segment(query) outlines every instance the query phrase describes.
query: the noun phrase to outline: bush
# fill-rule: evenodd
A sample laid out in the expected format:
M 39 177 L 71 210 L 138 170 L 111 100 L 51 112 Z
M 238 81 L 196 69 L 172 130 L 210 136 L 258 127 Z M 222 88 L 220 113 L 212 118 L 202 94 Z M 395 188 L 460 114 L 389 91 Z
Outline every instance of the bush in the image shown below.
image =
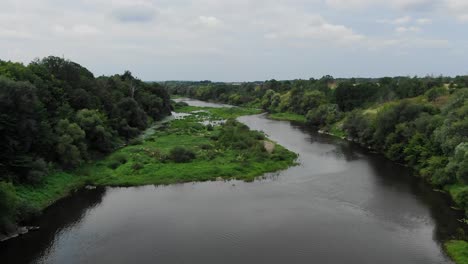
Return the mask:
M 130 140 L 128 144 L 133 146 L 135 145 L 139 145 L 143 144 L 143 140 L 140 138 L 134 138 Z
M 119 154 L 121 153 L 114 155 L 113 160 L 114 160 L 120 163 L 121 164 L 125 164 L 127 161 L 127 157 L 123 154 Z
M 464 212 L 468 212 L 468 187 L 465 187 L 459 192 L 454 196 L 455 200 L 460 207 L 466 211 Z
M 112 159 L 108 165 L 109 168 L 114 169 L 118 168 L 121 165 L 126 163 L 127 162 L 127 158 L 124 154 L 118 153 L 113 156 Z
M 13 224 L 14 226 L 16 216 L 18 201 L 15 190 L 12 184 L 4 182 L 0 182 L 0 232 L 4 232 L 8 230 Z
M 196 156 L 194 152 L 181 146 L 173 148 L 170 152 L 169 156 L 170 157 L 168 158 L 177 163 L 185 163 L 189 162 L 194 159 L 195 159 Z
M 137 162 L 133 164 L 132 167 L 133 170 L 137 171 L 143 168 L 144 166 L 144 165 L 138 162 Z
M 110 161 L 110 163 L 108 165 L 109 168 L 114 169 L 116 169 L 122 164 L 114 160 L 112 161 Z
M 27 174 L 26 179 L 27 183 L 36 184 L 40 183 L 42 181 L 43 177 L 47 175 L 48 173 L 48 166 L 46 162 L 42 159 L 41 158 L 36 160 L 31 163 L 29 172 Z

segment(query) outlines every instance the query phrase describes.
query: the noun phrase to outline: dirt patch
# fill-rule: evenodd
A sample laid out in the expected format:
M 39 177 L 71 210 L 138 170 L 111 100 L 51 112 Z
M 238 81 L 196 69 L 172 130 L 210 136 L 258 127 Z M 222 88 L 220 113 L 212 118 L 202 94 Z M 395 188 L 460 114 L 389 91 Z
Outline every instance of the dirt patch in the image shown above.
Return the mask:
M 270 141 L 264 141 L 264 147 L 267 152 L 271 154 L 271 152 L 272 154 L 275 148 L 275 143 L 274 143 Z

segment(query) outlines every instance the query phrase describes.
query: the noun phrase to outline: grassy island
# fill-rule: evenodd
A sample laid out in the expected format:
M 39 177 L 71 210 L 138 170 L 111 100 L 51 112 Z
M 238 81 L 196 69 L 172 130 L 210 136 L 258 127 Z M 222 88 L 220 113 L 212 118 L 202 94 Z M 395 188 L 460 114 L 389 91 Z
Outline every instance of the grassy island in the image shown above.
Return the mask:
M 131 141 L 128 146 L 123 147 L 101 160 L 86 164 L 70 172 L 58 171 L 47 176 L 41 185 L 32 187 L 27 185 L 15 186 L 15 192 L 22 202 L 27 202 L 34 210 L 40 210 L 67 194 L 71 191 L 86 185 L 105 186 L 136 186 L 154 184 L 169 184 L 198 181 L 223 180 L 235 179 L 249 181 L 265 173 L 285 169 L 294 164 L 297 156 L 280 145 L 273 143 L 274 149 L 267 149 L 266 145 L 272 145 L 265 135 L 257 131 L 252 131 L 245 125 L 238 122 L 233 118 L 246 114 L 257 114 L 259 110 L 240 108 L 207 108 L 184 106 L 177 109 L 178 112 L 193 113 L 174 120 L 156 125 L 157 129 L 150 129 L 150 133 L 145 133 L 139 138 Z M 219 124 L 226 117 L 225 123 Z

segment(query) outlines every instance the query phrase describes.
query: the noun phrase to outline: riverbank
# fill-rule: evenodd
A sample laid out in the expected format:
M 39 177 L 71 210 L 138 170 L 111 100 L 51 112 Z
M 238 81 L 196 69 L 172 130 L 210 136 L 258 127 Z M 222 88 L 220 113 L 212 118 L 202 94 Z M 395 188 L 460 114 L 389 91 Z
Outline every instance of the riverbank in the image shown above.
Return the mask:
M 262 133 L 250 130 L 245 126 L 232 119 L 243 115 L 258 114 L 260 110 L 240 108 L 213 108 L 185 106 L 176 110 L 187 115 L 161 125 L 158 129 L 149 129 L 150 133 L 146 133 L 137 140 L 133 140 L 130 145 L 120 149 L 101 160 L 88 163 L 70 172 L 58 171 L 47 176 L 39 186 L 27 185 L 15 186 L 15 192 L 21 203 L 28 204 L 28 211 L 40 211 L 74 191 L 85 186 L 124 186 L 159 185 L 198 181 L 227 180 L 234 179 L 248 181 L 252 181 L 257 177 L 267 173 L 285 169 L 294 164 L 297 156 L 278 144 L 274 144 L 274 150 L 266 150 L 264 146 L 270 146 L 269 141 Z M 227 119 L 231 119 L 225 125 L 216 125 Z

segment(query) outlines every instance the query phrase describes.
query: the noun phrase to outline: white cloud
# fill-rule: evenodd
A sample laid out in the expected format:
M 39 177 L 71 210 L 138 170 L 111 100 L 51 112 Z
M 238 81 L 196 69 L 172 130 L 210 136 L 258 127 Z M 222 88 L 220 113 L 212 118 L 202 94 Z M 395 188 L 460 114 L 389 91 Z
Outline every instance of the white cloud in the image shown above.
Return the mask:
M 375 6 L 390 7 L 395 9 L 408 11 L 415 10 L 425 10 L 433 8 L 437 0 L 392 0 L 390 1 L 386 0 L 325 0 L 325 3 L 329 6 L 335 8 L 346 9 L 350 8 L 359 9 L 375 7 Z
M 216 27 L 222 24 L 221 20 L 213 16 L 199 16 L 198 19 L 201 24 L 205 26 L 212 27 Z
M 459 21 L 464 22 L 468 22 L 468 1 L 464 0 L 446 0 L 448 8 L 448 9 Z
M 237 69 L 244 70 L 245 61 L 250 61 L 253 68 L 262 68 L 254 62 L 266 60 L 266 64 L 273 64 L 277 61 L 291 61 L 284 68 L 302 61 L 304 68 L 313 69 L 313 57 L 308 65 L 301 56 L 336 56 L 355 52 L 359 58 L 370 58 L 369 49 L 381 52 L 383 59 L 403 49 L 411 54 L 422 49 L 442 49 L 441 54 L 459 42 L 468 43 L 464 35 L 450 36 L 451 32 L 440 32 L 440 25 L 434 26 L 431 31 L 424 30 L 429 24 L 443 22 L 457 31 L 463 31 L 463 24 L 456 21 L 468 21 L 468 0 L 439 0 L 437 5 L 428 0 L 238 0 L 89 0 L 67 1 L 46 0 L 42 1 L 24 0 L 19 4 L 13 0 L 1 0 L 0 5 L 0 58 L 27 61 L 39 56 L 62 55 L 98 70 L 97 74 L 114 73 L 117 66 L 146 70 L 147 75 L 141 77 L 148 79 L 153 73 L 164 79 L 157 70 L 165 71 L 173 63 L 172 75 L 178 74 L 180 65 L 202 65 L 196 69 L 189 68 L 184 71 L 195 74 L 210 66 L 209 62 L 200 64 L 200 58 L 216 62 L 223 61 L 224 66 L 235 60 L 242 61 Z M 389 25 L 371 23 L 380 17 L 387 18 L 378 21 Z M 355 11 L 360 15 L 367 15 L 357 20 Z M 343 8 L 357 8 L 349 13 Z M 225 70 L 226 75 L 236 71 Z M 452 19 L 446 22 L 449 13 Z M 35 41 L 24 41 L 25 37 Z M 447 40 L 441 39 L 441 35 L 446 36 Z M 260 54 L 274 54 L 264 57 Z
M 428 18 L 420 18 L 416 20 L 416 23 L 419 25 L 427 25 L 432 24 L 432 20 Z
M 154 9 L 141 6 L 134 6 L 132 7 L 127 7 L 115 9 L 112 14 L 116 19 L 122 22 L 147 22 L 153 19 L 156 13 Z
M 20 31 L 12 29 L 6 29 L 0 28 L 0 38 L 11 39 L 29 39 L 33 37 L 33 36 L 31 33 L 23 31 Z
M 393 19 L 382 19 L 376 21 L 379 23 L 390 24 L 397 25 L 406 24 L 412 21 L 412 20 L 411 16 L 403 16 L 405 17 L 401 17 Z
M 74 25 L 72 28 L 72 32 L 79 35 L 95 35 L 99 33 L 100 31 L 95 27 L 90 25 L 84 24 L 77 24 L 79 25 Z
M 421 31 L 421 28 L 415 26 L 411 26 L 407 27 L 401 26 L 402 27 L 398 27 L 394 30 L 398 33 L 413 33 Z

